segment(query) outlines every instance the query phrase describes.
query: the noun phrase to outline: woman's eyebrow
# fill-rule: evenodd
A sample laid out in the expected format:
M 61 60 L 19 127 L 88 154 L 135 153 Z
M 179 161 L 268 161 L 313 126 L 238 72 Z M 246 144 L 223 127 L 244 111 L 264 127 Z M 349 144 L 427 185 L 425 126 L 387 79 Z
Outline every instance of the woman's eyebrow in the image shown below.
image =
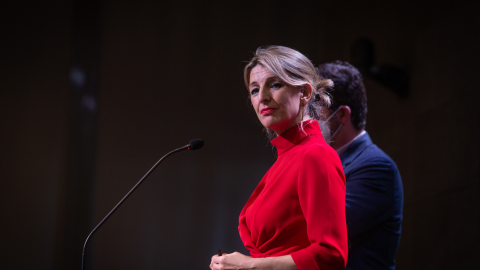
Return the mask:
M 268 77 L 265 81 L 267 83 L 273 80 L 279 80 L 277 76 L 270 76 L 272 77 Z M 259 83 L 255 81 L 253 81 L 248 85 L 250 86 L 255 85 L 259 85 Z
M 268 77 L 265 81 L 267 83 L 268 83 L 275 80 L 281 80 L 276 76 L 270 76 L 272 77 Z
M 255 81 L 251 82 L 250 82 L 249 86 L 257 85 L 259 84 Z

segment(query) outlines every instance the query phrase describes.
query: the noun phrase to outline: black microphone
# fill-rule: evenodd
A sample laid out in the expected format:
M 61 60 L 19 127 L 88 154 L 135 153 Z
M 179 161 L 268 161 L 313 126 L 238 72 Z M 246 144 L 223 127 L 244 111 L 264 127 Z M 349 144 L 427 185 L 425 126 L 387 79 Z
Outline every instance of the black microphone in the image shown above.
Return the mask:
M 204 141 L 201 139 L 194 139 L 189 142 L 189 147 L 188 149 L 192 150 L 196 150 L 202 148 L 204 144 Z
M 144 179 L 150 175 L 153 171 L 165 158 L 174 153 L 187 149 L 192 150 L 196 150 L 202 148 L 205 142 L 201 139 L 193 139 L 186 145 L 182 147 L 176 149 L 168 153 L 159 160 L 139 181 L 120 201 L 104 218 L 90 233 L 86 239 L 83 249 L 82 256 L 82 270 L 84 270 L 85 252 L 86 246 L 90 238 L 118 208 L 144 180 Z

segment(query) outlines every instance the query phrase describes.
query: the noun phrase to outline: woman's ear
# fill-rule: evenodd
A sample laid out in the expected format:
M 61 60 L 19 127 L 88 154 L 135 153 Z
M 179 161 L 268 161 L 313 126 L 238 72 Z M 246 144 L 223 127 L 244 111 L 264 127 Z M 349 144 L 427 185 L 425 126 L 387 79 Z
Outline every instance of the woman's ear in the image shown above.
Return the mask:
M 311 85 L 310 84 L 306 84 L 302 86 L 301 93 L 302 93 L 301 100 L 302 106 L 305 106 L 311 98 L 312 96 L 313 89 Z

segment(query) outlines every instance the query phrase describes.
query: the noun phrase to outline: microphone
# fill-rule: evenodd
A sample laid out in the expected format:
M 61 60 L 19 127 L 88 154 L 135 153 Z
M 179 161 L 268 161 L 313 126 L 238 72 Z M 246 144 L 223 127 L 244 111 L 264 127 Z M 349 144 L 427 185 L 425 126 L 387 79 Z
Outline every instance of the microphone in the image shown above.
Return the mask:
M 204 143 L 205 142 L 201 139 L 194 139 L 189 142 L 189 146 L 188 149 L 193 150 L 199 149 L 203 147 Z
M 120 201 L 103 219 L 90 233 L 86 239 L 83 249 L 82 256 L 82 270 L 84 270 L 85 252 L 86 247 L 88 242 L 90 238 L 104 223 L 117 209 L 136 189 L 156 168 L 165 158 L 174 153 L 187 149 L 192 150 L 196 150 L 202 148 L 205 142 L 201 139 L 193 139 L 186 145 L 182 147 L 176 149 L 168 153 L 159 160 L 155 164 L 139 181 Z

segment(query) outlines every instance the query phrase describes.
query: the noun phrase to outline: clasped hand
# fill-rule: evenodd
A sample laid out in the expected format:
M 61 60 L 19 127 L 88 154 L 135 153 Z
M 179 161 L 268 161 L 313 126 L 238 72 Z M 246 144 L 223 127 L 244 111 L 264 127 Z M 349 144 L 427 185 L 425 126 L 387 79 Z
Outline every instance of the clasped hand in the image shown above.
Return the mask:
M 252 265 L 253 259 L 249 256 L 244 255 L 238 252 L 234 252 L 229 254 L 225 253 L 221 256 L 216 255 L 212 256 L 210 267 L 210 269 L 215 270 L 242 270 L 253 269 Z

